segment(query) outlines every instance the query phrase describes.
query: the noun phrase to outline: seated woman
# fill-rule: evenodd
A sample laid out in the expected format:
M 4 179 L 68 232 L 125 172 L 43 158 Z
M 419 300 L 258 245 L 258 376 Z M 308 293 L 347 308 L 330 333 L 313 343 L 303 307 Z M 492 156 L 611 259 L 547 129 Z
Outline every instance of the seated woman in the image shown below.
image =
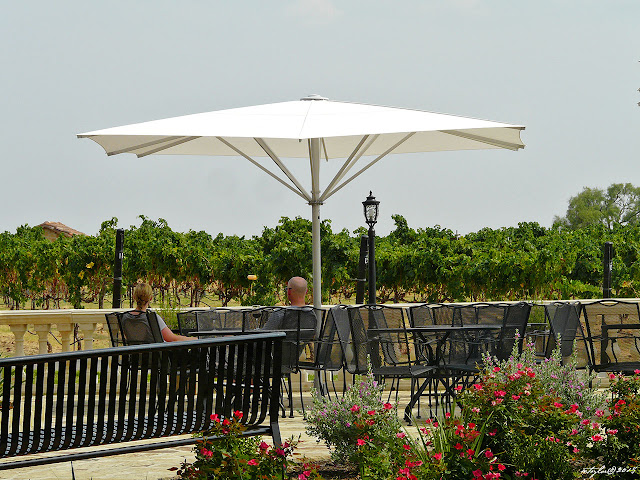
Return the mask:
M 153 343 L 158 341 L 153 334 L 153 328 L 149 323 L 149 319 L 147 314 L 147 310 L 153 298 L 151 286 L 146 283 L 140 283 L 134 289 L 133 294 L 133 298 L 136 304 L 136 309 L 123 314 L 122 319 L 124 334 L 129 344 L 144 343 Z M 169 328 L 158 313 L 153 312 L 157 320 L 159 330 L 163 340 L 166 342 L 189 340 L 195 340 L 193 338 L 176 334 Z

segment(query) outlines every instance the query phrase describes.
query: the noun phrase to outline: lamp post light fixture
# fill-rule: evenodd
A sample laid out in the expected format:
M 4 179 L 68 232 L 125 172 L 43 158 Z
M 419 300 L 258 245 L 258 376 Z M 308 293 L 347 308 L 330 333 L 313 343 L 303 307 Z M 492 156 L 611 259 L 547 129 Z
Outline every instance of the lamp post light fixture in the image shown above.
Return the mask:
M 369 227 L 368 234 L 369 249 L 368 256 L 369 277 L 368 280 L 368 304 L 376 304 L 376 277 L 375 254 L 375 232 L 374 227 L 377 222 L 379 211 L 379 201 L 377 201 L 370 190 L 369 197 L 363 202 L 365 221 Z

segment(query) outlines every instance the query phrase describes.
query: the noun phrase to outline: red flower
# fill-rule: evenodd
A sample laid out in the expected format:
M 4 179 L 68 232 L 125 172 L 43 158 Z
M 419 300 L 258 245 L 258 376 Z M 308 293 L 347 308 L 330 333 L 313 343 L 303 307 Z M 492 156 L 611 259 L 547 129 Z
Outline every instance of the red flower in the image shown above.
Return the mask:
M 212 414 L 210 417 L 211 420 L 216 422 L 219 423 L 220 423 L 220 419 L 218 414 Z
M 226 418 L 225 418 L 222 423 L 225 426 L 227 426 L 231 424 L 230 420 Z
M 351 412 L 355 413 L 359 411 L 360 409 L 360 407 L 356 405 L 352 406 L 350 410 L 352 411 Z
M 260 450 L 266 451 L 269 447 L 269 446 L 266 442 L 262 441 L 259 446 Z
M 485 454 L 486 458 L 490 459 L 493 458 L 494 454 L 492 453 L 490 449 L 487 449 L 485 452 Z
M 237 417 L 235 418 L 241 419 L 243 416 L 243 412 L 239 411 L 235 411 L 234 413 L 234 417 Z
M 358 439 L 357 441 L 357 445 L 360 446 L 361 446 L 365 445 L 366 441 L 362 439 Z
M 479 469 L 472 472 L 474 478 L 482 478 L 483 476 L 482 471 Z
M 370 410 L 366 412 L 370 415 L 375 415 L 376 413 L 376 411 L 374 410 Z
M 498 464 L 498 469 L 499 471 L 503 471 L 507 468 L 502 464 Z
M 385 403 L 383 406 L 383 407 L 385 410 L 389 410 L 393 408 L 392 404 L 388 403 Z
M 247 462 L 248 465 L 258 465 L 258 461 L 256 459 L 252 459 Z
M 442 459 L 442 453 L 437 453 L 433 455 L 434 458 L 439 461 Z

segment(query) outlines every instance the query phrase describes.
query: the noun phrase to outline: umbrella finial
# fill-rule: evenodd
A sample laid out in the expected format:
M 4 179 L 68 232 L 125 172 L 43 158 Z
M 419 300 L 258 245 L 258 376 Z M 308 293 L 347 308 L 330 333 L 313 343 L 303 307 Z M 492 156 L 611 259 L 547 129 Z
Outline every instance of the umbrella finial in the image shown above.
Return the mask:
M 329 100 L 329 99 L 320 95 L 316 94 L 312 94 L 302 98 L 299 100 L 303 101 L 322 100 Z

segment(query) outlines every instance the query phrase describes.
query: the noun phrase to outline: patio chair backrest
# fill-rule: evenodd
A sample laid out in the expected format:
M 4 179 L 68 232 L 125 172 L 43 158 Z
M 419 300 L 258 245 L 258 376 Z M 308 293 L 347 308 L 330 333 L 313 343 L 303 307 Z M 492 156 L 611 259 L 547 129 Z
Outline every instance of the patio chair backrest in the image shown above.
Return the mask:
M 156 313 L 152 311 L 148 310 L 137 315 L 130 312 L 117 313 L 122 336 L 126 345 L 135 345 L 155 343 L 163 343 L 164 340 L 160 331 Z
M 610 370 L 632 371 L 640 367 L 640 312 L 638 303 L 625 301 L 606 299 L 582 304 L 582 319 L 587 335 L 587 342 L 590 353 L 592 367 L 597 370 L 601 368 Z M 607 334 L 602 333 L 606 327 Z
M 314 351 L 315 355 L 314 362 L 314 369 L 318 370 L 337 371 L 343 368 L 345 362 L 341 339 L 339 333 L 340 326 L 338 322 L 340 317 L 333 314 L 334 310 L 333 308 L 328 312 L 324 312 L 322 325 L 321 326 L 319 337 L 314 346 Z M 348 329 L 348 322 L 345 327 Z
M 558 337 L 560 337 L 560 351 L 562 358 L 567 358 L 573 353 L 574 342 L 579 340 L 580 344 L 576 343 L 576 345 L 579 349 L 581 343 L 584 347 L 584 337 L 579 318 L 580 303 L 576 302 L 553 302 L 545 306 L 549 323 L 549 336 L 546 344 L 545 353 L 545 357 L 549 358 L 558 346 Z
M 114 347 L 117 347 L 126 345 L 120 328 L 120 324 L 118 318 L 118 312 L 113 312 L 105 314 L 105 315 L 111 341 L 111 345 Z
M 434 317 L 434 308 L 427 304 L 422 304 L 420 305 L 415 305 L 411 306 L 407 309 L 409 321 L 411 327 L 419 327 L 423 326 L 432 325 L 436 323 Z
M 177 313 L 177 317 L 178 329 L 181 335 L 187 335 L 191 332 L 199 330 L 196 317 L 197 313 L 197 310 L 192 310 L 188 311 L 182 311 Z
M 302 307 L 286 307 L 274 309 L 271 311 L 268 319 L 262 329 L 272 331 L 285 331 L 286 337 L 283 343 L 283 373 L 298 373 L 300 369 L 300 356 L 308 345 L 312 345 L 318 337 L 319 327 L 322 321 L 323 311 L 309 306 Z

